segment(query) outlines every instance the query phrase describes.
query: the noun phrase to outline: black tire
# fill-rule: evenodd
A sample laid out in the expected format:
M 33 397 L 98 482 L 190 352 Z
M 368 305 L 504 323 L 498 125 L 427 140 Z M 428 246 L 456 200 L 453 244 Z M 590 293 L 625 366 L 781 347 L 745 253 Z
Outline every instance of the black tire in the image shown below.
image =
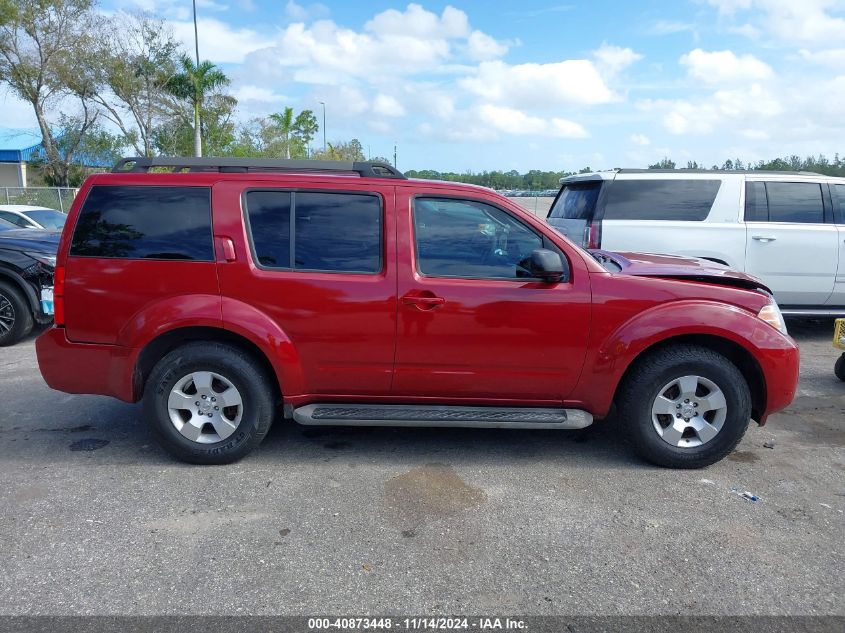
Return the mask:
M 841 381 L 845 382 L 845 353 L 843 353 L 836 362 L 834 369 L 835 374 Z
M 27 301 L 20 289 L 6 282 L 0 281 L 0 317 L 3 321 L 0 325 L 0 347 L 10 346 L 18 342 L 30 333 L 34 324 L 33 314 Z
M 155 365 L 146 383 L 144 394 L 144 415 L 153 434 L 164 449 L 180 460 L 195 464 L 227 464 L 239 460 L 258 446 L 269 431 L 274 415 L 274 389 L 270 378 L 259 364 L 249 355 L 234 347 L 214 342 L 193 342 L 185 345 L 169 353 Z M 171 420 L 168 407 L 168 399 L 176 383 L 192 372 L 211 372 L 224 376 L 239 391 L 243 403 L 240 421 L 233 433 L 221 441 L 203 444 L 183 436 Z
M 719 461 L 733 451 L 742 438 L 748 426 L 751 413 L 751 395 L 747 382 L 741 372 L 725 357 L 707 348 L 691 345 L 677 345 L 657 351 L 636 362 L 620 387 L 616 401 L 620 421 L 624 426 L 637 453 L 647 461 L 663 467 L 689 469 L 705 467 Z M 700 376 L 714 383 L 724 393 L 727 410 L 721 430 L 710 441 L 695 447 L 678 447 L 665 442 L 658 433 L 652 420 L 652 407 L 662 388 L 673 380 L 688 375 Z

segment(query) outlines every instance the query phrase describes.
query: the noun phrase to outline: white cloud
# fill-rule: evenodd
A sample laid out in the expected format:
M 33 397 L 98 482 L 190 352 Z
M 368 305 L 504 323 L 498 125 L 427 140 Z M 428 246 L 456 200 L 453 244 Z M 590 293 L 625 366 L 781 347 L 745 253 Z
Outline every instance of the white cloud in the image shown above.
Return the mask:
M 717 8 L 720 14 L 731 15 L 741 10 L 746 10 L 750 8 L 752 4 L 752 0 L 708 0 L 708 4 Z
M 405 109 L 395 97 L 383 94 L 378 94 L 374 100 L 372 108 L 373 112 L 378 115 L 390 117 L 400 117 L 405 115 Z
M 484 61 L 499 58 L 506 54 L 509 48 L 508 44 L 497 40 L 481 31 L 475 30 L 470 35 L 468 39 L 468 55 L 474 60 Z
M 649 29 L 649 33 L 656 35 L 668 35 L 686 32 L 694 32 L 695 28 L 692 24 L 678 21 L 666 20 L 657 20 Z
M 315 19 L 327 17 L 331 11 L 326 6 L 320 3 L 316 3 L 307 5 L 301 5 L 293 0 L 289 0 L 285 7 L 285 13 L 286 17 L 293 21 L 299 21 L 303 22 Z
M 650 145 L 650 141 L 649 137 L 643 134 L 632 134 L 630 137 L 631 142 L 639 146 L 646 146 Z
M 219 20 L 210 18 L 200 18 L 198 22 L 200 57 L 216 63 L 235 63 L 242 62 L 249 53 L 264 48 L 270 44 L 270 40 L 252 29 L 242 28 L 234 28 L 228 24 Z M 192 21 L 175 21 L 170 23 L 174 35 L 183 45 L 186 49 L 192 51 L 194 47 L 194 29 Z
M 379 83 L 397 77 L 424 73 L 466 72 L 464 67 L 454 65 L 462 53 L 473 59 L 485 59 L 505 54 L 508 45 L 470 27 L 468 17 L 463 11 L 447 6 L 439 15 L 416 4 L 409 4 L 404 11 L 390 9 L 376 15 L 360 31 L 340 26 L 331 20 L 321 20 L 308 24 L 300 21 L 290 24 L 281 31 L 273 45 L 252 54 L 249 61 L 264 66 L 294 67 L 293 76 L 296 81 L 319 84 L 351 84 L 362 80 L 371 83 Z
M 579 124 L 560 118 L 553 118 L 550 122 L 539 117 L 527 115 L 520 110 L 487 104 L 480 107 L 478 113 L 481 121 L 504 133 L 516 135 L 537 136 L 543 135 L 566 138 L 584 138 L 588 136 L 587 131 Z
M 604 82 L 594 64 L 588 60 L 568 60 L 555 63 L 509 65 L 502 61 L 482 62 L 474 75 L 460 80 L 459 84 L 469 92 L 491 102 L 514 105 L 524 104 L 535 107 L 539 104 L 546 106 L 573 105 L 590 105 L 610 102 L 614 96 Z
M 752 55 L 748 54 L 738 56 L 730 50 L 708 52 L 698 48 L 680 57 L 680 64 L 686 67 L 691 78 L 712 85 L 719 85 L 741 83 L 766 80 L 774 75 L 772 68 Z
M 393 9 L 389 9 L 377 15 L 365 24 L 364 30 L 384 36 L 391 36 L 410 37 L 418 39 L 451 39 L 469 36 L 470 29 L 467 15 L 462 11 L 448 5 L 440 16 L 425 9 L 420 4 L 409 4 L 404 12 Z
M 703 135 L 719 132 L 727 137 L 735 131 L 759 126 L 764 122 L 773 120 L 784 112 L 783 106 L 773 92 L 758 84 L 731 89 L 715 91 L 712 95 L 694 101 L 686 100 L 660 100 L 640 102 L 639 106 L 643 111 L 663 113 L 663 125 L 671 133 L 677 135 Z
M 604 41 L 601 46 L 593 52 L 593 56 L 600 71 L 605 75 L 609 77 L 613 77 L 637 61 L 641 60 L 644 56 L 635 52 L 630 48 L 625 48 L 608 44 Z
M 287 98 L 283 95 L 276 93 L 270 88 L 247 84 L 239 87 L 232 92 L 239 102 L 243 102 L 252 101 L 269 103 L 270 102 L 284 102 Z
M 845 66 L 845 48 L 836 48 L 820 51 L 810 51 L 806 49 L 801 49 L 799 53 L 802 59 L 809 62 L 841 71 Z

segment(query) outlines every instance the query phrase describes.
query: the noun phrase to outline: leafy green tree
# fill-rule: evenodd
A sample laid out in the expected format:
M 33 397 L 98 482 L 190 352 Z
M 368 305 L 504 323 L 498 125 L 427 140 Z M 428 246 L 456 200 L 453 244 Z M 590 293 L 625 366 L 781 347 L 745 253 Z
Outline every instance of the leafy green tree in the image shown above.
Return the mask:
M 105 117 L 120 129 L 127 143 L 141 156 L 152 156 L 154 151 L 153 134 L 156 126 L 163 121 L 168 83 L 176 74 L 178 58 L 178 45 L 163 21 L 144 14 L 129 14 L 119 13 L 110 20 L 108 33 L 102 43 L 99 53 L 102 62 L 99 69 L 99 80 L 105 90 L 97 94 L 95 100 L 102 109 Z
M 339 142 L 335 144 L 329 143 L 326 151 L 319 151 L 314 153 L 312 157 L 316 159 L 323 160 L 354 161 L 365 161 L 365 156 L 361 142 L 358 139 L 354 138 L 348 142 Z
M 206 101 L 220 89 L 229 85 L 230 79 L 215 65 L 209 61 L 202 61 L 197 65 L 187 54 L 182 54 L 178 61 L 176 73 L 168 79 L 165 85 L 168 92 L 177 100 L 184 104 L 188 104 L 193 115 L 194 156 L 201 157 L 203 137 L 216 131 L 202 118 L 203 113 L 209 111 L 205 107 Z M 228 98 L 234 100 L 233 96 Z
M 0 0 L 0 84 L 6 84 L 13 94 L 31 105 L 41 134 L 45 175 L 56 185 L 67 185 L 77 143 L 61 148 L 49 114 L 60 102 L 64 109 L 69 101 L 76 101 L 79 112 L 70 119 L 78 126 L 75 132 L 80 138 L 97 123 L 99 112 L 93 102 L 96 86 L 93 70 L 96 66 L 95 43 L 101 29 L 102 17 L 94 11 L 91 0 Z
M 233 155 L 237 146 L 236 126 L 233 119 L 237 101 L 233 96 L 221 94 L 212 94 L 205 98 L 200 114 L 202 124 L 203 146 L 208 156 L 222 156 Z M 196 128 L 189 117 L 182 114 L 173 116 L 155 127 L 152 134 L 153 147 L 159 153 L 171 156 L 191 156 L 196 148 Z M 254 154 L 245 153 L 244 156 L 249 156 Z
M 672 160 L 667 157 L 665 157 L 654 164 L 648 166 L 648 169 L 676 169 L 676 163 Z

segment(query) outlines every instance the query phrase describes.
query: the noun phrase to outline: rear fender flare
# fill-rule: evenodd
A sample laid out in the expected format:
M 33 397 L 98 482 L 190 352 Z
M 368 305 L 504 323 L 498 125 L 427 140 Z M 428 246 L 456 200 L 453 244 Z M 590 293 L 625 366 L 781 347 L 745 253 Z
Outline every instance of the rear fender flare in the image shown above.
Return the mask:
M 268 359 L 274 370 L 284 399 L 304 393 L 305 387 L 304 374 L 300 355 L 293 342 L 287 334 L 270 316 L 251 305 L 229 297 L 223 297 L 222 302 L 223 328 L 247 339 L 257 346 Z

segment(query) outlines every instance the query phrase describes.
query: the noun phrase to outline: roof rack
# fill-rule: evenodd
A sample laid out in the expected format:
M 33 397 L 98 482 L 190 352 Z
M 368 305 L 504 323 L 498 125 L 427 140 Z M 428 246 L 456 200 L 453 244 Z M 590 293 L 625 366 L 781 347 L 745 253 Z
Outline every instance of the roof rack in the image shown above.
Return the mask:
M 359 161 L 330 161 L 242 158 L 220 158 L 214 157 L 202 158 L 166 157 L 127 157 L 119 160 L 112 170 L 113 173 L 147 173 L 151 171 L 167 171 L 171 173 L 188 172 L 208 172 L 231 173 L 262 172 L 300 172 L 331 174 L 357 174 L 361 177 L 401 179 L 406 179 L 403 173 L 386 163 Z

